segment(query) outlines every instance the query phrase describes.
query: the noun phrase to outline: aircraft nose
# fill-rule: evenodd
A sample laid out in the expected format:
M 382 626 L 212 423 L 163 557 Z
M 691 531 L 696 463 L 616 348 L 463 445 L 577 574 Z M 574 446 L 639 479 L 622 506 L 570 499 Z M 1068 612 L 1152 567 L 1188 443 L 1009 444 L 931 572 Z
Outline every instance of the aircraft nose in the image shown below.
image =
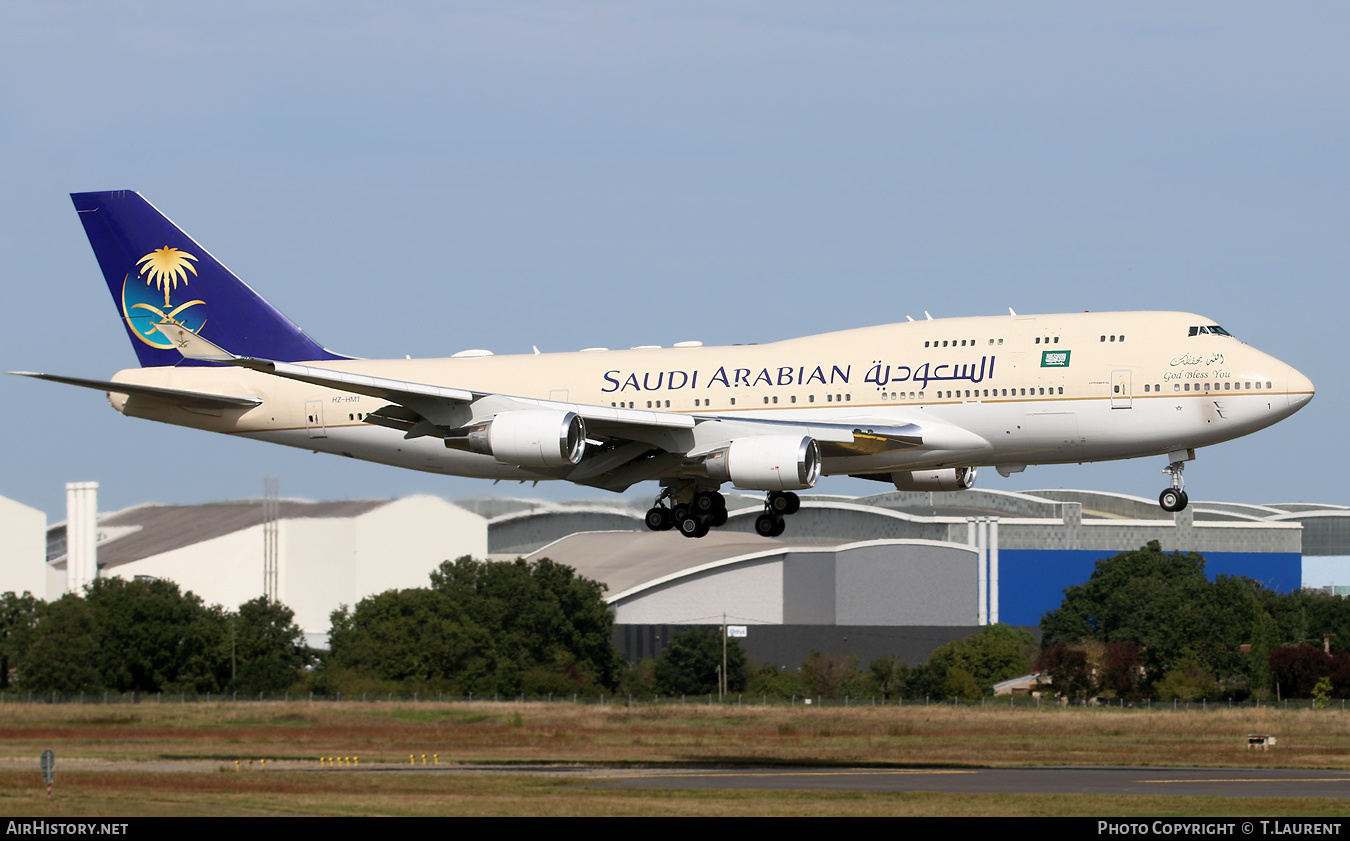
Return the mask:
M 1292 411 L 1296 411 L 1308 403 L 1313 397 L 1315 393 L 1314 385 L 1309 378 L 1297 370 L 1290 366 L 1286 378 L 1286 390 L 1288 397 L 1289 407 Z

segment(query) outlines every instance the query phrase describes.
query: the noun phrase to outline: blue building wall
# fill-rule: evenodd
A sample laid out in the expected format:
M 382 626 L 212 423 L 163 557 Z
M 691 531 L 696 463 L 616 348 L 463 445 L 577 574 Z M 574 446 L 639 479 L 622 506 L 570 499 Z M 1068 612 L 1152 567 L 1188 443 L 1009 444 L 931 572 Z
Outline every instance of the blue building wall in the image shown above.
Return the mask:
M 1115 551 L 1065 550 L 999 550 L 1000 606 L 1000 621 L 1011 625 L 1038 625 L 1043 614 L 1060 606 L 1066 588 L 1084 583 L 1091 577 L 1096 561 L 1129 550 Z M 1256 580 L 1272 590 L 1287 592 L 1300 588 L 1302 579 L 1302 556 L 1298 553 L 1217 552 L 1204 554 L 1206 572 L 1211 581 L 1218 574 L 1239 575 Z

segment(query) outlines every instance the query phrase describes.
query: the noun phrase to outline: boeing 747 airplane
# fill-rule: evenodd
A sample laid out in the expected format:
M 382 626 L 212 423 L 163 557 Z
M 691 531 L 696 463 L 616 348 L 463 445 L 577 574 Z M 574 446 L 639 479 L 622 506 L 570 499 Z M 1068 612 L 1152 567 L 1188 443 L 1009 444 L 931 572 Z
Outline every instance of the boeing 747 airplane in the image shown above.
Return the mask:
M 982 465 L 1007 476 L 1031 465 L 1166 456 L 1171 482 L 1160 494 L 1161 508 L 1175 512 L 1187 506 L 1182 470 L 1198 448 L 1250 434 L 1293 414 L 1313 398 L 1313 383 L 1295 368 L 1241 342 L 1207 317 L 1178 312 L 1123 312 L 927 319 L 755 345 L 704 347 L 699 344 L 507 356 L 472 349 L 439 359 L 366 360 L 338 355 L 317 344 L 134 191 L 73 194 L 76 208 L 141 367 L 120 371 L 108 381 L 21 372 L 16 373 L 106 392 L 115 410 L 131 416 L 425 471 L 489 479 L 562 480 L 618 492 L 648 480 L 661 485 L 646 525 L 699 538 L 727 521 L 721 486 L 769 492 L 755 530 L 776 537 L 800 504 L 795 491 L 812 488 L 823 475 L 848 474 L 911 490 L 959 491 L 971 487 Z

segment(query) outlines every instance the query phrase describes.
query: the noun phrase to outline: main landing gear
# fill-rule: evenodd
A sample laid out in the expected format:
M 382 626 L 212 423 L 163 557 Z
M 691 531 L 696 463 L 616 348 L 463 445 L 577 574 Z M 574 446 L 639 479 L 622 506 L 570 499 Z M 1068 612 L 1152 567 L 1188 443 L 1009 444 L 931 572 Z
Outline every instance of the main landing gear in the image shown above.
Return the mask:
M 653 531 L 665 531 L 674 528 L 686 537 L 701 538 L 713 528 L 724 526 L 728 518 L 725 499 L 716 489 L 700 488 L 692 483 L 680 488 L 664 487 L 645 516 L 646 526 Z M 784 517 L 794 513 L 800 508 L 800 500 L 796 494 L 788 492 L 771 492 L 766 499 L 765 512 L 757 518 L 755 524 L 756 532 L 762 536 L 773 537 L 781 535 L 785 529 Z
M 692 484 L 678 490 L 668 487 L 663 488 L 651 509 L 646 513 L 645 522 L 650 531 L 663 531 L 677 528 L 683 536 L 696 538 L 705 536 L 711 528 L 723 525 L 728 521 L 725 498 L 715 489 L 698 488 Z
M 796 513 L 800 506 L 800 500 L 796 493 L 775 491 L 769 493 L 765 503 L 765 512 L 757 517 L 755 523 L 756 533 L 764 537 L 778 537 L 785 531 L 784 517 Z
M 1163 510 L 1169 512 L 1178 512 L 1187 507 L 1188 497 L 1184 489 L 1184 477 L 1183 472 L 1186 459 L 1172 461 L 1163 471 L 1171 476 L 1172 487 L 1166 489 L 1159 495 L 1159 503 Z

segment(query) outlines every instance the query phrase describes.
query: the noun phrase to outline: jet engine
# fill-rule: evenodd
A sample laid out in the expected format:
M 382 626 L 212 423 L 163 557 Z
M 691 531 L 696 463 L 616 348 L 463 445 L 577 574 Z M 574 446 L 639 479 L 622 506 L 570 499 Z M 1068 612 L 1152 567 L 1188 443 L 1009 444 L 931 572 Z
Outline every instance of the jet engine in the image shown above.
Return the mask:
M 892 472 L 891 478 L 896 488 L 900 490 L 939 491 L 953 491 L 966 490 L 974 486 L 977 470 L 974 466 L 954 468 L 916 471 Z
M 708 454 L 704 463 L 710 478 L 720 482 L 731 482 L 737 489 L 778 491 L 810 489 L 820 477 L 821 462 L 818 444 L 813 437 L 797 435 L 765 435 L 735 439 L 726 446 Z
M 584 454 L 586 434 L 583 420 L 576 412 L 542 409 L 501 412 L 489 421 L 470 430 L 467 435 L 468 449 L 472 452 L 491 455 L 500 462 L 528 467 L 553 468 L 577 464 Z M 453 447 L 452 439 L 446 438 L 446 447 Z

